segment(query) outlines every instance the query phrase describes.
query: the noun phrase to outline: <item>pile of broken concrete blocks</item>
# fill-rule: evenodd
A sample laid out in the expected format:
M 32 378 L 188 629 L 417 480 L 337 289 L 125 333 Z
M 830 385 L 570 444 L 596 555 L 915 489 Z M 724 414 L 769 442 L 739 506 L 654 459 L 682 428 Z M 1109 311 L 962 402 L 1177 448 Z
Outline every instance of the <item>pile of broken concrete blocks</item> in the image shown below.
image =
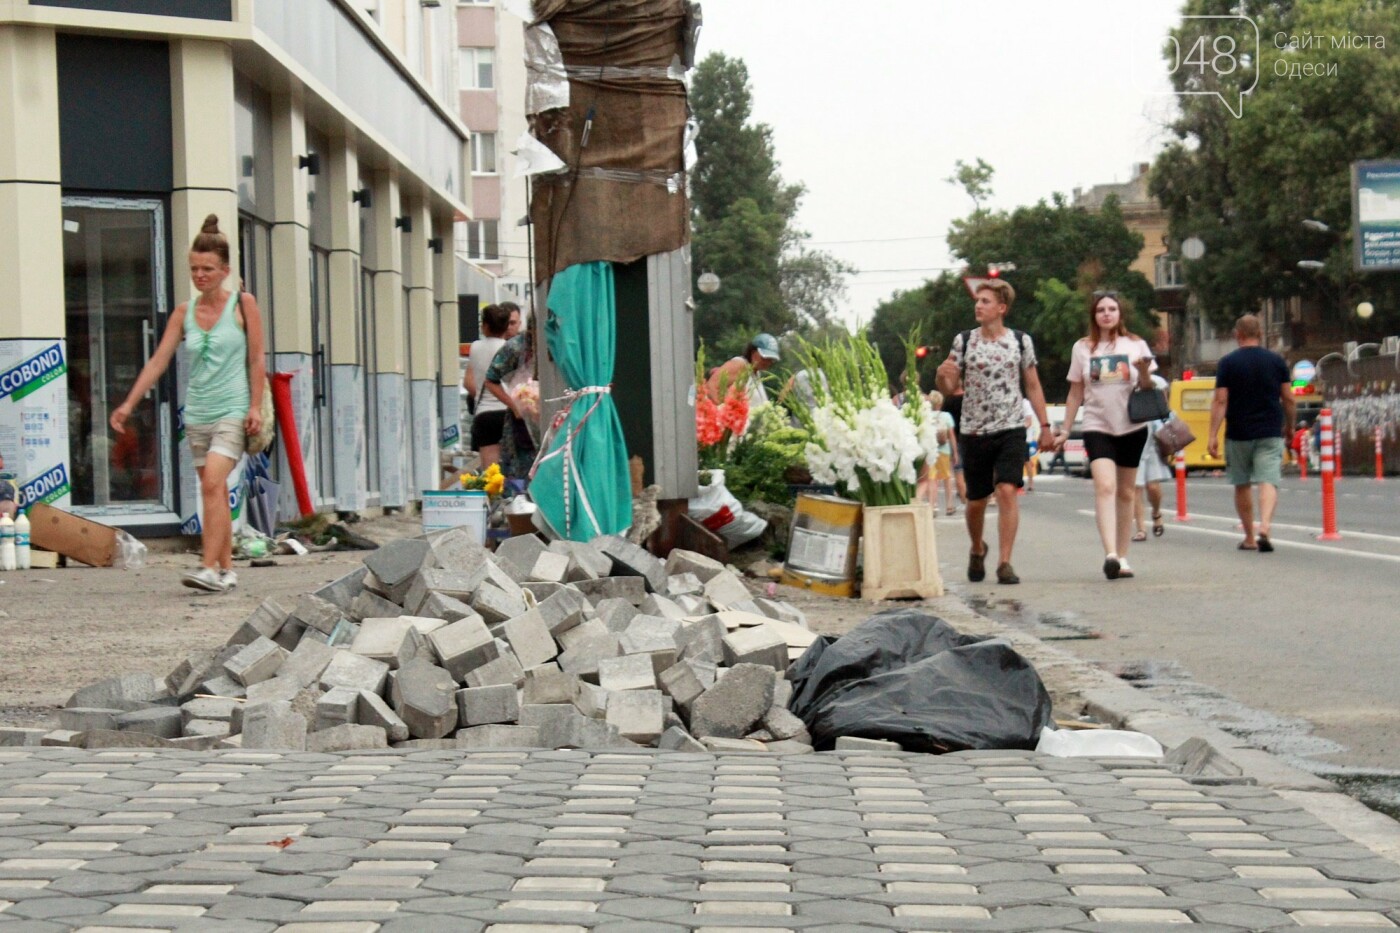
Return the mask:
M 799 609 L 754 596 L 736 573 L 701 554 L 676 549 L 664 562 L 621 537 L 607 536 L 586 544 L 518 535 L 491 552 L 459 528 L 394 542 L 368 554 L 363 567 L 286 606 L 267 599 L 219 650 L 190 657 L 160 684 L 150 675 L 127 675 L 79 689 L 59 715 L 60 729 L 36 738 L 43 744 L 266 748 L 338 751 L 380 748 L 597 748 L 651 746 L 676 750 L 811 750 L 811 739 L 802 721 L 786 708 L 792 692 L 785 669 L 815 638 Z

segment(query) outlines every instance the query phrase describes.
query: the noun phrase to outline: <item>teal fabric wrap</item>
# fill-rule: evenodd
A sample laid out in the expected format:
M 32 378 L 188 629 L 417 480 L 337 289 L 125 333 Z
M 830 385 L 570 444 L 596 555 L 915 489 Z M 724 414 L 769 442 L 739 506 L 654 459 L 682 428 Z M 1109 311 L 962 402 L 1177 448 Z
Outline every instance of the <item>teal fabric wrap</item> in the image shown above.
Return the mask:
M 632 523 L 631 492 L 625 441 L 617 411 L 608 389 L 613 378 L 616 340 L 616 303 L 612 266 L 605 261 L 572 265 L 555 276 L 550 285 L 545 330 L 547 345 L 569 388 L 567 404 L 552 424 L 535 467 L 529 492 L 551 532 L 570 540 L 587 541 L 597 536 L 624 532 Z

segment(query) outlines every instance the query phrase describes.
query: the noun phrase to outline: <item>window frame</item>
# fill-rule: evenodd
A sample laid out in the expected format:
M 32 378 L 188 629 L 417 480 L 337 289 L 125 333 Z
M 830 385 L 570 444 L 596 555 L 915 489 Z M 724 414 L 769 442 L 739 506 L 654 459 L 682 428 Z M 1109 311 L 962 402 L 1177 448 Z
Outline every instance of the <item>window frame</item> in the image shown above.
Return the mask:
M 496 90 L 495 73 L 495 49 L 491 47 L 466 46 L 458 48 L 458 90 L 481 90 L 492 91 Z M 481 69 L 484 63 L 480 60 L 483 53 L 489 58 L 490 80 L 488 84 L 481 84 Z M 471 67 L 466 66 L 469 58 Z

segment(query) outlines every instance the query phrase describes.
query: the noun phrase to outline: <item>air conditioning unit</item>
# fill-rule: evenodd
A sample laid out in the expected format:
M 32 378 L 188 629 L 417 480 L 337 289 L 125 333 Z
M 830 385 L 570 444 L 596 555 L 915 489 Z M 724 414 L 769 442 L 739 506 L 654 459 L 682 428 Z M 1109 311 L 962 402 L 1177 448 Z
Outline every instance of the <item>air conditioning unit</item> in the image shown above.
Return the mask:
M 1357 341 L 1348 341 L 1343 344 L 1343 356 L 1348 361 L 1352 361 L 1356 359 L 1358 355 L 1358 347 L 1359 345 Z
M 1380 354 L 1393 356 L 1400 355 L 1400 336 L 1388 336 L 1383 339 L 1380 346 Z

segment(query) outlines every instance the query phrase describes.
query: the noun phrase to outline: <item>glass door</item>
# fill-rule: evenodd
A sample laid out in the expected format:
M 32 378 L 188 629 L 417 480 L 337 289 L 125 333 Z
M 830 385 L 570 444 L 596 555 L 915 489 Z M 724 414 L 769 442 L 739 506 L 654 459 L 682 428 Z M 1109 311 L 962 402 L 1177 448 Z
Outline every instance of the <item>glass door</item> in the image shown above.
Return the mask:
M 69 356 L 69 416 L 72 470 L 72 501 L 76 508 L 102 514 L 173 512 L 171 375 L 163 379 L 137 403 L 121 436 L 110 431 L 108 416 L 123 400 L 158 344 L 166 318 L 164 204 L 157 200 L 64 197 L 63 202 L 66 331 Z

